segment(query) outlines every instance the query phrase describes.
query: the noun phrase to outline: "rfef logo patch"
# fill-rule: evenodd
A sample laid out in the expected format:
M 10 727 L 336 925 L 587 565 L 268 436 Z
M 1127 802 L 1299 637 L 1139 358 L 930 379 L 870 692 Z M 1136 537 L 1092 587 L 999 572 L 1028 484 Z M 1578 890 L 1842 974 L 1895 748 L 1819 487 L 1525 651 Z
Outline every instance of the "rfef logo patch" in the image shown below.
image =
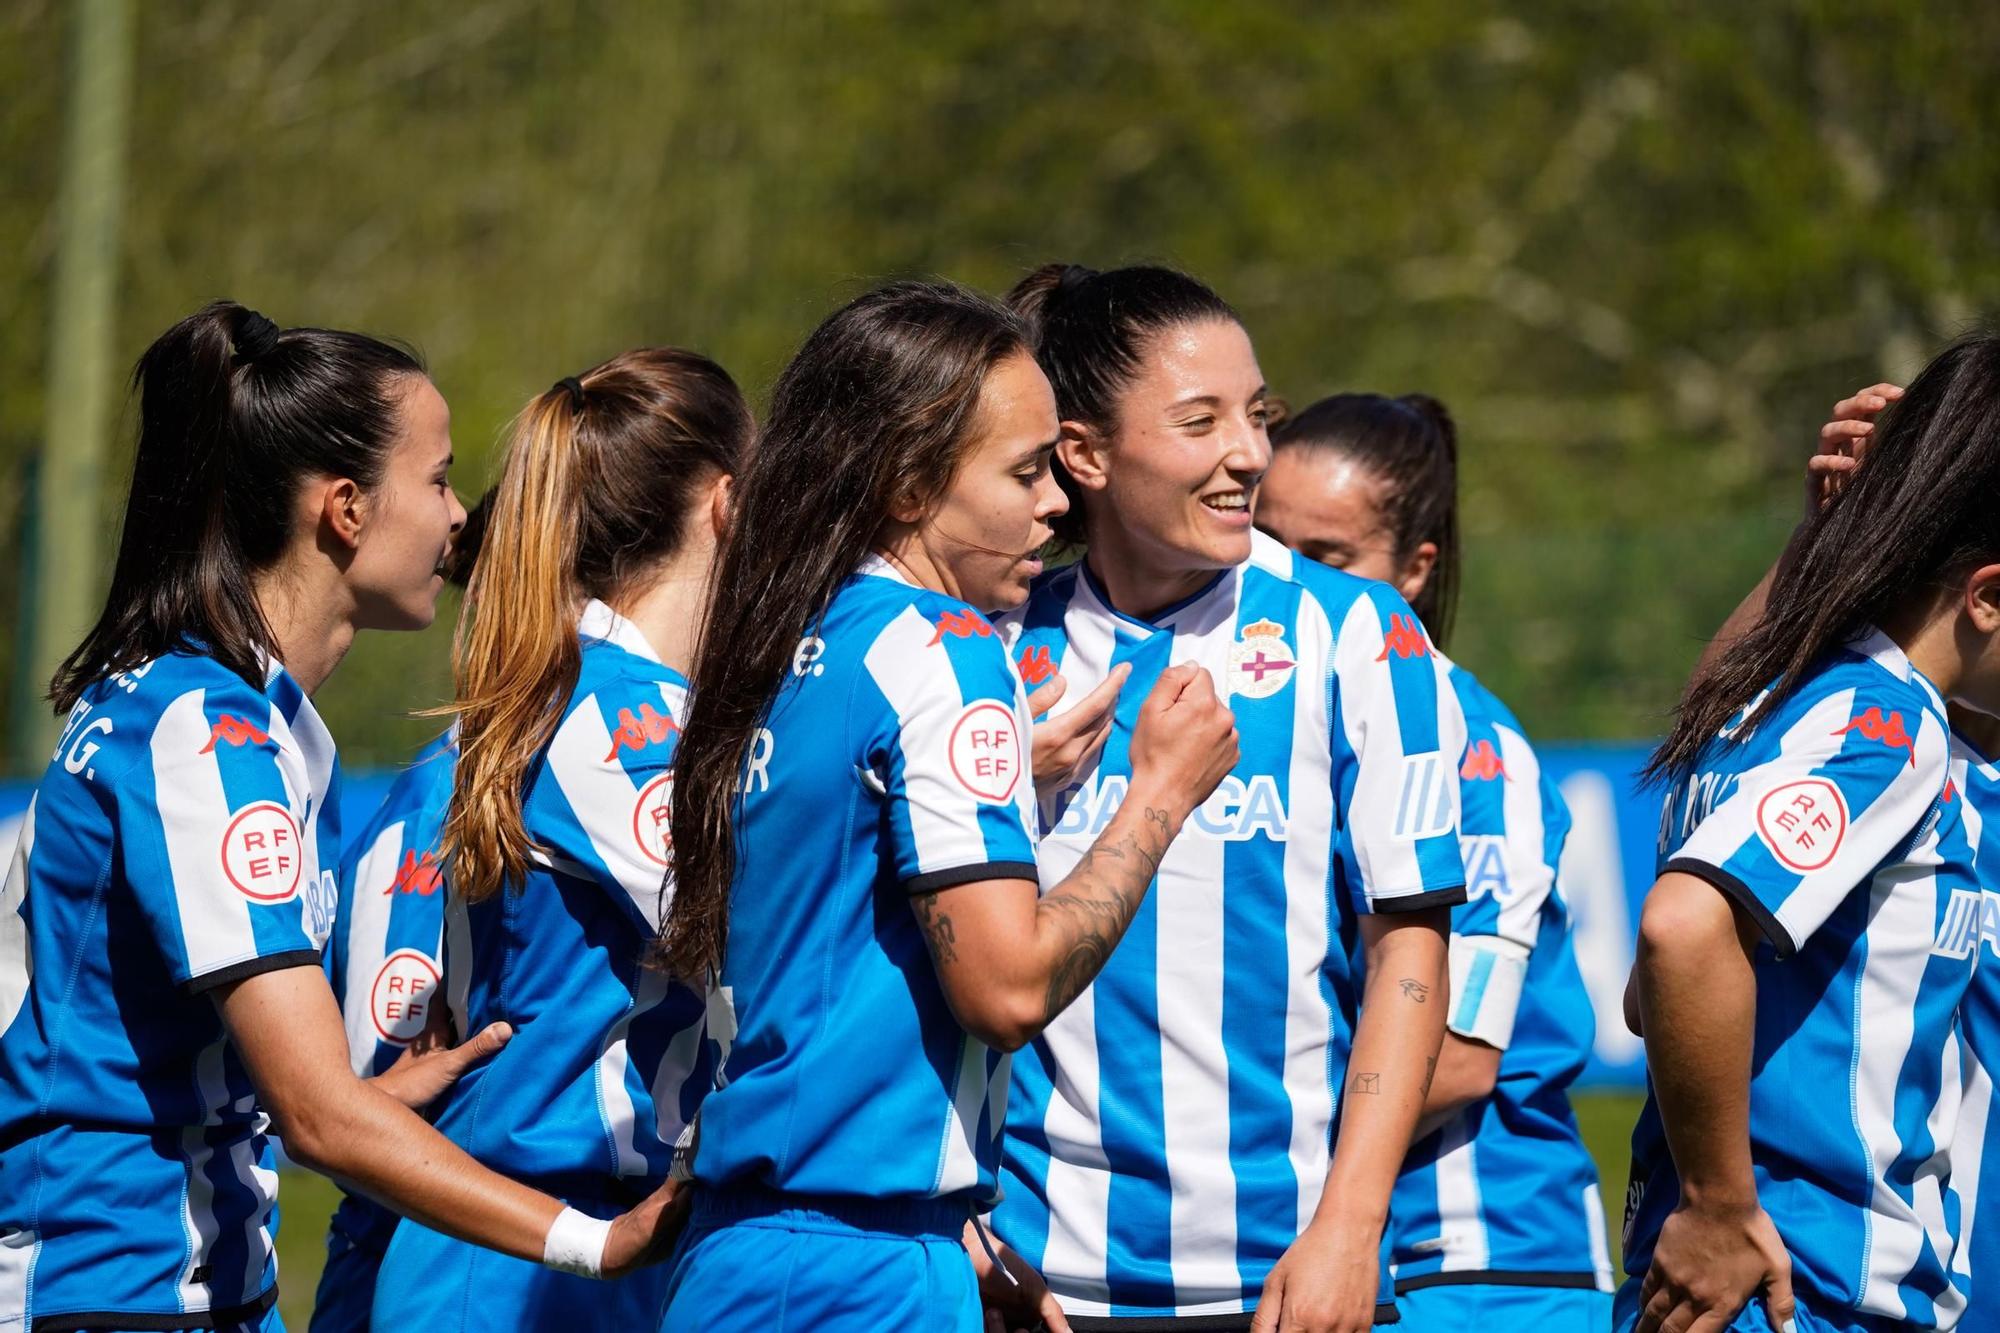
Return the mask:
M 1907 731 L 1899 711 L 1891 711 L 1886 716 L 1880 707 L 1871 707 L 1855 717 L 1847 724 L 1830 734 L 1837 736 L 1858 730 L 1865 738 L 1908 753 L 1910 766 L 1914 766 L 1915 758 L 1914 743 Z
M 1282 626 L 1268 620 L 1259 620 L 1242 626 L 1240 640 L 1231 646 L 1229 654 L 1228 686 L 1231 697 L 1265 698 L 1275 694 L 1290 680 L 1297 666 L 1296 655 L 1284 640 Z
M 670 772 L 655 777 L 640 790 L 636 799 L 632 819 L 633 832 L 636 844 L 643 855 L 663 867 L 670 865 L 672 849 L 671 817 L 674 775 Z
M 1392 614 L 1383 649 L 1375 661 L 1385 661 L 1392 655 L 1404 659 L 1430 655 L 1431 648 L 1420 621 L 1413 615 L 1398 614 Z
M 1796 872 L 1809 873 L 1827 867 L 1838 852 L 1849 821 L 1843 795 L 1832 782 L 1819 778 L 1803 778 L 1780 784 L 1767 791 L 1757 803 L 1756 824 L 1759 837 L 1781 864 Z
M 223 834 L 220 855 L 226 877 L 241 894 L 259 903 L 287 902 L 295 896 L 300 879 L 302 855 L 299 828 L 288 810 L 272 801 L 254 803 L 237 813 Z
M 435 962 L 425 954 L 411 949 L 400 949 L 390 955 L 379 968 L 371 988 L 371 1017 L 380 1038 L 393 1045 L 406 1046 L 422 1033 L 428 1018 L 434 993 L 440 980 L 440 972 Z
M 1010 799 L 1019 781 L 1023 765 L 1017 722 L 1011 709 L 989 700 L 972 703 L 962 711 L 949 734 L 948 759 L 953 775 L 964 789 L 984 802 L 1001 803 Z
M 214 752 L 218 742 L 234 747 L 241 747 L 249 743 L 267 744 L 271 741 L 268 733 L 247 720 L 233 715 L 223 714 L 218 722 L 213 725 L 209 739 L 199 752 L 205 754 Z

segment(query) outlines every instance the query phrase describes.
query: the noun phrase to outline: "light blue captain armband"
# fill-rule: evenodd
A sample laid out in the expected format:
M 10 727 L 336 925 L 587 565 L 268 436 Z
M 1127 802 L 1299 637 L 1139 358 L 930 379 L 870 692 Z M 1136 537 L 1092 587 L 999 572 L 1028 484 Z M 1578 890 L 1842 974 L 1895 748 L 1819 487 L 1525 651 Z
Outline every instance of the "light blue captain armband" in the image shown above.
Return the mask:
M 1497 936 L 1464 936 L 1453 934 L 1449 944 L 1450 993 L 1449 1031 L 1505 1052 L 1510 1043 L 1526 975 L 1530 951 L 1520 943 Z

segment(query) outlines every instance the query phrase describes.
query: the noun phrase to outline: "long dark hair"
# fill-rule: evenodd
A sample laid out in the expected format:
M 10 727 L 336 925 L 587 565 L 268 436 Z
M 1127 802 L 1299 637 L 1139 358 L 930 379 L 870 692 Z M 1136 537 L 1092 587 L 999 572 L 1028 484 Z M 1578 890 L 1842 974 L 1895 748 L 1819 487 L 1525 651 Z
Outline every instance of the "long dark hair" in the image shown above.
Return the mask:
M 671 347 L 626 352 L 537 396 L 519 415 L 491 498 L 455 639 L 454 662 L 461 751 L 444 839 L 455 891 L 474 903 L 525 877 L 531 845 L 522 816 L 523 781 L 557 726 L 582 667 L 575 618 L 586 597 L 612 601 L 642 582 L 648 569 L 679 549 L 694 488 L 738 470 L 754 430 L 749 406 L 726 370 L 705 356 Z
M 1448 642 L 1460 585 L 1462 556 L 1457 505 L 1457 433 L 1453 419 L 1440 400 L 1417 393 L 1394 398 L 1378 394 L 1351 393 L 1329 396 L 1282 420 L 1271 432 L 1272 447 L 1326 449 L 1355 460 L 1385 486 L 1384 517 L 1400 564 L 1424 541 L 1435 543 L 1438 553 L 1426 584 L 1411 601 L 1432 640 L 1443 648 Z
M 1915 599 L 1935 597 L 1971 569 L 2000 559 L 2000 342 L 2000 336 L 1984 332 L 1959 339 L 1935 358 L 1878 421 L 1864 462 L 1841 493 L 1810 520 L 1774 581 L 1762 617 L 1691 681 L 1677 709 L 1675 724 L 1646 766 L 1648 779 L 1677 779 L 1690 773 L 1720 729 L 1770 687 L 1733 735 L 1740 737 L 1788 697 L 1819 658 L 1869 624 L 1881 621 Z
M 1102 272 L 1077 264 L 1049 263 L 1024 276 L 1007 294 L 1007 302 L 1031 327 L 1038 362 L 1053 386 L 1061 419 L 1079 421 L 1106 435 L 1117 430 L 1117 400 L 1137 375 L 1150 342 L 1163 331 L 1193 323 L 1220 320 L 1241 323 L 1234 309 L 1203 282 L 1172 269 L 1141 264 Z M 1053 471 L 1071 501 L 1067 512 L 1051 521 L 1057 541 L 1074 546 L 1084 542 L 1085 512 L 1082 493 L 1057 459 Z
M 868 293 L 830 316 L 806 339 L 776 383 L 767 421 L 734 488 L 734 515 L 717 563 L 711 612 L 697 648 L 689 711 L 677 750 L 672 822 L 676 885 L 656 957 L 673 974 L 697 983 L 719 969 L 726 940 L 728 899 L 736 861 L 737 788 L 745 757 L 801 639 L 823 615 L 838 588 L 858 568 L 896 507 L 928 505 L 945 494 L 979 423 L 977 410 L 987 373 L 1009 355 L 1029 349 L 1026 329 L 1014 315 L 982 295 L 950 283 L 896 283 Z
M 400 429 L 399 379 L 425 371 L 411 351 L 362 334 L 315 328 L 279 329 L 265 317 L 237 303 L 217 300 L 172 326 L 141 355 L 132 378 L 139 398 L 139 434 L 121 540 L 105 605 L 94 627 L 56 670 L 49 694 L 59 710 L 68 710 L 96 680 L 180 649 L 197 648 L 261 689 L 263 654 L 277 647 L 254 593 L 253 576 L 275 563 L 293 536 L 294 499 L 309 477 L 347 477 L 366 489 L 377 485 Z

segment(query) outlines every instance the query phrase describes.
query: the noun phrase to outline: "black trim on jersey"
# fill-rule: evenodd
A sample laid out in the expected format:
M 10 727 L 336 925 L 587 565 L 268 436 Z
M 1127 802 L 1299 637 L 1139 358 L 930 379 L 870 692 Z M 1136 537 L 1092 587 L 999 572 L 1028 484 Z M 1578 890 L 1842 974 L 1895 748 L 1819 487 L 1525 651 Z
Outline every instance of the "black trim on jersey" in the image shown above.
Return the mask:
M 1070 1315 L 1067 1320 L 1075 1333 L 1249 1333 L 1255 1311 L 1209 1315 L 1109 1317 Z M 1377 1302 L 1372 1323 L 1379 1326 L 1400 1323 L 1400 1313 L 1394 1302 Z
M 221 986 L 266 972 L 301 966 L 319 967 L 322 953 L 315 949 L 298 949 L 244 960 L 192 978 L 182 984 L 181 989 L 189 995 L 198 995 Z M 135 1324 L 135 1328 L 153 1326 Z
M 1462 885 L 1412 895 L 1393 896 L 1370 900 L 1370 909 L 1373 914 L 1381 915 L 1403 913 L 1441 907 L 1455 907 L 1468 901 L 1466 886 Z
M 1707 882 L 1728 896 L 1743 908 L 1774 948 L 1777 959 L 1782 961 L 1791 957 L 1797 951 L 1790 935 L 1769 909 L 1741 879 L 1721 868 L 1696 858 L 1676 857 L 1667 862 L 1660 873 L 1675 872 L 1690 874 Z
M 963 884 L 985 880 L 1020 879 L 1039 884 L 1039 871 L 1036 863 L 1029 861 L 992 861 L 916 875 L 903 881 L 903 889 L 911 897 L 921 896 Z
M 269 1311 L 278 1301 L 278 1289 L 275 1284 L 252 1302 L 210 1311 L 175 1313 L 70 1312 L 34 1317 L 31 1333 L 87 1333 L 91 1330 L 139 1330 L 178 1333 L 182 1330 L 210 1330 L 250 1322 Z
M 1400 1295 L 1426 1288 L 1451 1285 L 1485 1285 L 1563 1289 L 1598 1290 L 1597 1276 L 1590 1272 L 1553 1272 L 1510 1270 L 1456 1270 L 1428 1273 L 1396 1281 L 1396 1293 Z

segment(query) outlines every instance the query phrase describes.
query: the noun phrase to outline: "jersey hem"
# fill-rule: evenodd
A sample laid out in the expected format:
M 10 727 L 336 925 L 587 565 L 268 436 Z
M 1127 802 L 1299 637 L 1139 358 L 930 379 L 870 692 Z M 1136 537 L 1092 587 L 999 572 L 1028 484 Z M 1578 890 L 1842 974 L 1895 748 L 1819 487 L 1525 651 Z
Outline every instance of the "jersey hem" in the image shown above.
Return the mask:
M 1400 1295 L 1422 1289 L 1450 1285 L 1486 1285 L 1603 1291 L 1594 1272 L 1506 1270 L 1483 1270 L 1455 1270 L 1423 1274 L 1396 1280 L 1395 1291 Z
M 1417 894 L 1368 899 L 1371 913 L 1378 915 L 1401 913 L 1461 905 L 1468 901 L 1466 887 L 1462 885 Z
M 992 879 L 1022 879 L 1039 884 L 1038 866 L 1034 862 L 1001 860 L 987 862 L 924 873 L 905 879 L 902 883 L 905 893 L 912 897 L 921 896 L 966 883 Z
M 1254 1310 L 1238 1312 L 1194 1315 L 1088 1316 L 1069 1314 L 1065 1317 L 1075 1333 L 1245 1333 L 1252 1328 Z M 1393 1302 L 1377 1302 L 1372 1322 L 1376 1326 L 1400 1324 L 1400 1312 Z
M 278 1289 L 275 1283 L 260 1296 L 247 1303 L 213 1310 L 169 1313 L 101 1311 L 69 1312 L 33 1317 L 30 1333 L 87 1333 L 91 1330 L 127 1330 L 177 1333 L 181 1330 L 205 1330 L 248 1322 L 269 1311 L 277 1303 Z
M 218 987 L 266 972 L 301 966 L 319 967 L 321 960 L 320 951 L 313 949 L 295 949 L 248 959 L 207 972 L 181 983 L 181 989 L 188 995 L 199 995 Z
M 1690 857 L 1675 857 L 1662 866 L 1662 873 L 1675 872 L 1690 874 L 1707 882 L 1729 897 L 1744 909 L 1772 945 L 1779 961 L 1787 959 L 1796 954 L 1797 946 L 1790 933 L 1744 881 L 1727 871 L 1706 861 Z

